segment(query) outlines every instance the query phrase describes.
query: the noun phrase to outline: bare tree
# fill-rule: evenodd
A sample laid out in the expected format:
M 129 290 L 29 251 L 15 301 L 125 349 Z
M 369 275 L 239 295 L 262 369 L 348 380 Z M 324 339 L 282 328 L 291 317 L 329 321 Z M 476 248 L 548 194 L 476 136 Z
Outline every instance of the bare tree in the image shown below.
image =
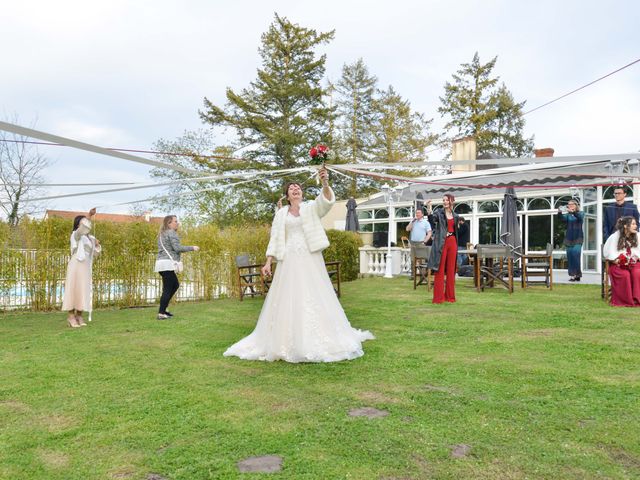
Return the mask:
M 24 202 L 30 200 L 43 191 L 42 185 L 43 181 L 41 173 L 51 162 L 39 152 L 36 145 L 24 142 L 30 140 L 26 137 L 8 132 L 0 131 L 0 178 L 2 193 L 0 200 L 0 207 L 5 214 L 9 225 L 15 226 L 25 214 L 33 213 L 37 208 L 36 204 Z M 18 117 L 15 115 L 5 121 L 9 123 L 18 124 Z

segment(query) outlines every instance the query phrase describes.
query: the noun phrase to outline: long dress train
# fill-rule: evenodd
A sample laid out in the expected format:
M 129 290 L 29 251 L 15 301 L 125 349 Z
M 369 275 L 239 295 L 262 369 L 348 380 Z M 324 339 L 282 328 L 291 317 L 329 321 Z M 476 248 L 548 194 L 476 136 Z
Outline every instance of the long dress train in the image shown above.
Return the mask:
M 326 270 L 321 252 L 309 252 L 304 235 L 301 218 L 288 214 L 286 220 L 286 248 L 284 258 L 277 266 L 271 286 L 266 298 L 256 326 L 252 333 L 227 349 L 223 356 L 236 356 L 242 359 L 271 361 L 282 360 L 289 362 L 332 362 L 357 358 L 363 355 L 361 342 L 375 338 L 370 332 L 354 329 L 350 324 L 337 298 Z

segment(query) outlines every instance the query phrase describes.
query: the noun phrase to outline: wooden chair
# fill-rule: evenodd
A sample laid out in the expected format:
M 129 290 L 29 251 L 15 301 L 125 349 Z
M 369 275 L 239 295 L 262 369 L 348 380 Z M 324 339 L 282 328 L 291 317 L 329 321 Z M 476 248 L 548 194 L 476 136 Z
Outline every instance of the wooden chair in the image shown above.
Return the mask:
M 404 236 L 401 236 L 401 239 L 400 237 L 402 248 L 408 248 L 410 247 L 410 243 L 408 237 Z
M 263 265 L 257 264 L 252 264 L 248 255 L 244 254 L 236 256 L 235 261 L 236 261 L 238 285 L 238 294 L 241 302 L 245 296 L 255 297 L 253 296 L 261 295 L 266 292 L 264 281 L 260 270 Z
M 341 262 L 337 261 L 330 261 L 324 263 L 327 268 L 327 272 L 331 280 L 334 287 L 334 291 L 339 299 L 341 295 L 341 277 L 340 272 Z
M 521 284 L 522 288 L 537 284 L 543 284 L 551 290 L 553 282 L 553 246 L 548 242 L 545 253 L 540 253 L 524 254 L 520 256 L 521 260 Z
M 412 262 L 413 284 L 414 291 L 420 285 L 426 285 L 427 291 L 430 291 L 433 283 L 433 279 L 431 274 L 431 270 L 428 265 L 431 248 L 430 246 L 417 246 L 411 245 L 412 251 Z
M 342 297 L 341 296 L 341 261 L 329 261 L 324 263 L 326 267 L 328 275 L 332 283 L 335 292 L 338 298 Z M 271 266 L 272 270 L 272 275 L 269 277 L 262 277 L 263 289 L 265 296 L 271 285 L 274 273 L 277 266 L 277 262 L 273 262 Z
M 604 259 L 603 261 L 602 292 L 601 290 L 603 300 L 609 304 L 611 303 L 611 290 L 609 273 L 609 269 L 612 262 L 609 260 Z
M 493 287 L 497 283 L 507 289 L 511 295 L 513 292 L 513 256 L 510 251 L 509 247 L 501 245 L 483 245 L 481 244 L 477 246 L 477 257 L 474 265 L 474 269 L 475 284 L 478 292 L 483 291 L 487 287 Z

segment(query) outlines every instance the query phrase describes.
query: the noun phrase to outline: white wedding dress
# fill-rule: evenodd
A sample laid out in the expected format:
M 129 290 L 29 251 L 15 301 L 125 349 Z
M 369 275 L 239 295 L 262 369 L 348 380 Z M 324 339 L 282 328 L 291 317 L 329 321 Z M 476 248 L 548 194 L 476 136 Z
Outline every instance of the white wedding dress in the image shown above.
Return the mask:
M 354 329 L 350 324 L 337 298 L 327 272 L 321 252 L 309 253 L 303 231 L 301 218 L 287 213 L 285 251 L 284 260 L 278 263 L 273 280 L 254 331 L 225 351 L 224 356 L 236 356 L 242 359 L 267 361 L 282 360 L 289 362 L 332 362 L 357 358 L 363 355 L 361 341 L 375 338 L 370 332 Z

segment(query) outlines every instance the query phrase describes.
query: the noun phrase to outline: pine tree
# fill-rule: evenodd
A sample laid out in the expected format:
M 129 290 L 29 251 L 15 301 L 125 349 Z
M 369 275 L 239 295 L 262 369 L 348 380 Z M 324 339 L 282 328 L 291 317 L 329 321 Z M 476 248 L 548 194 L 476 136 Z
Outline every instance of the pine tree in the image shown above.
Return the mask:
M 522 113 L 525 102 L 517 103 L 509 91 L 503 83 L 498 90 L 493 96 L 492 101 L 492 105 L 496 113 L 495 117 L 490 124 L 490 130 L 493 134 L 490 143 L 492 151 L 508 157 L 518 157 L 531 154 L 534 145 L 533 140 L 533 136 L 527 139 L 523 135 L 523 131 L 525 123 Z
M 376 161 L 388 163 L 422 161 L 426 160 L 426 149 L 435 143 L 438 137 L 428 132 L 432 120 L 427 120 L 422 113 L 413 112 L 409 101 L 404 99 L 390 85 L 387 90 L 379 90 L 374 105 L 376 113 L 376 120 L 373 127 L 374 142 L 372 150 Z
M 492 71 L 497 61 L 497 57 L 482 65 L 477 51 L 470 63 L 464 63 L 453 76 L 453 83 L 446 82 L 444 96 L 440 97 L 441 105 L 438 110 L 441 115 L 450 118 L 444 128 L 450 138 L 473 136 L 476 140 L 478 153 L 499 153 L 507 155 L 523 155 L 531 152 L 534 140 L 523 138 L 524 121 L 522 117 L 522 107 L 525 102 L 516 103 L 504 84 L 498 88 L 499 77 L 492 77 Z
M 262 36 L 262 44 L 259 50 L 263 66 L 258 70 L 257 79 L 251 82 L 249 87 L 237 93 L 228 87 L 226 95 L 227 101 L 225 108 L 218 107 L 205 98 L 205 109 L 199 113 L 203 121 L 215 127 L 230 127 L 236 131 L 238 147 L 246 148 L 246 156 L 268 165 L 286 168 L 296 167 L 308 160 L 308 148 L 318 142 L 325 141 L 333 113 L 331 108 L 325 105 L 323 97 L 325 91 L 321 84 L 325 71 L 326 55 L 316 56 L 315 49 L 333 39 L 334 31 L 322 33 L 299 26 L 276 14 L 274 21 Z
M 166 156 L 163 160 L 186 165 L 209 174 L 243 172 L 249 169 L 261 170 L 298 167 L 309 163 L 308 149 L 321 141 L 331 146 L 331 123 L 334 118 L 334 109 L 325 104 L 327 92 L 321 83 L 325 72 L 325 55 L 318 56 L 314 50 L 332 40 L 334 32 L 321 33 L 299 26 L 276 14 L 273 22 L 262 36 L 259 50 L 261 65 L 257 72 L 257 78 L 238 93 L 228 87 L 225 107 L 216 106 L 205 97 L 204 108 L 199 113 L 203 122 L 215 128 L 228 129 L 236 133 L 232 144 L 214 149 L 211 132 L 186 132 L 184 136 L 172 141 L 160 140 L 156 145 L 160 151 L 194 153 L 194 157 L 180 157 Z M 231 186 L 234 180 L 177 184 L 171 188 L 173 193 L 180 194 L 205 188 L 212 190 L 193 195 L 177 196 L 169 202 L 175 208 L 181 208 L 202 220 L 223 225 L 248 221 L 270 221 L 276 203 L 280 195 L 281 180 L 266 180 Z M 176 179 L 185 177 L 179 173 L 156 169 L 154 176 Z M 207 155 L 216 154 L 237 158 L 242 151 L 242 161 L 208 159 Z M 288 177 L 308 184 L 314 194 L 318 188 L 309 182 L 308 174 Z
M 339 160 L 348 163 L 366 162 L 370 159 L 373 140 L 372 130 L 375 119 L 374 100 L 374 95 L 376 91 L 377 78 L 369 73 L 368 69 L 361 58 L 354 63 L 343 65 L 341 77 L 335 87 L 337 113 L 339 117 L 338 126 L 338 140 L 336 144 Z M 358 179 L 354 174 L 349 187 L 349 195 L 355 197 L 358 191 Z M 364 179 L 360 179 L 361 186 L 368 182 Z

